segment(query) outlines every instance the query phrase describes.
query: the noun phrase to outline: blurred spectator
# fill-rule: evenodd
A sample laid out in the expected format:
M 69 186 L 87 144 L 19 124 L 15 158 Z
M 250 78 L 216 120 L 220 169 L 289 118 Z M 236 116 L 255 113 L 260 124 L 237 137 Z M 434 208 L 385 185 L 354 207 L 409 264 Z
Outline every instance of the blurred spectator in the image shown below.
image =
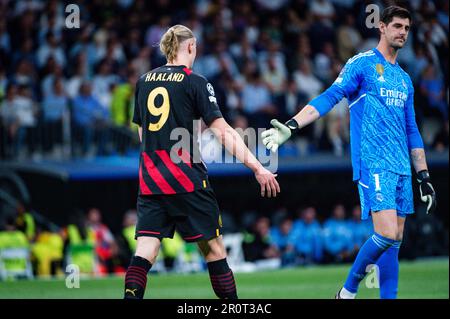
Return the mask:
M 323 85 L 320 81 L 312 72 L 311 68 L 311 64 L 309 60 L 304 59 L 300 63 L 299 69 L 294 72 L 293 76 L 296 83 L 299 91 L 307 96 L 308 100 L 311 100 L 321 93 L 322 89 L 323 89 Z
M 120 262 L 120 264 L 125 270 L 129 265 L 129 261 L 134 254 L 136 250 L 136 246 L 137 242 L 135 238 L 135 231 L 137 220 L 137 211 L 134 209 L 130 209 L 124 214 L 122 224 L 122 229 L 120 233 L 116 238 L 117 243 L 118 247 L 118 255 L 117 257 Z
M 36 239 L 32 246 L 32 253 L 33 269 L 36 276 L 54 276 L 63 274 L 62 266 L 63 262 L 63 247 L 64 245 L 62 236 L 58 233 L 43 229 L 38 227 Z
M 94 274 L 98 273 L 97 265 L 97 261 L 95 249 L 96 240 L 94 230 L 88 226 L 86 216 L 79 210 L 73 210 L 69 217 L 69 223 L 64 230 L 65 250 L 67 258 L 66 263 L 69 264 L 77 264 L 82 274 Z
M 18 62 L 23 60 L 27 61 L 33 65 L 35 67 L 37 66 L 37 62 L 36 55 L 34 51 L 34 47 L 33 40 L 31 37 L 26 37 L 20 45 L 20 49 L 16 51 L 12 54 L 12 66 L 15 67 L 17 66 Z
M 423 71 L 422 78 L 420 82 L 420 86 L 421 92 L 427 99 L 429 107 L 439 112 L 440 114 L 440 118 L 448 119 L 448 106 L 445 99 L 445 88 L 443 80 L 437 73 L 435 68 L 432 64 L 428 64 Z
M 178 256 L 185 253 L 190 249 L 185 249 L 189 246 L 191 250 L 193 243 L 184 243 L 183 239 L 179 233 L 175 231 L 173 238 L 164 238 L 161 243 L 161 259 L 163 259 L 164 264 L 166 271 L 172 271 L 175 267 L 176 261 Z
M 333 44 L 329 42 L 325 42 L 321 51 L 317 53 L 314 59 L 314 65 L 315 73 L 321 81 L 327 84 L 331 84 L 335 79 L 335 75 L 332 68 L 333 63 L 336 57 L 335 54 Z
M 422 45 L 421 46 L 420 44 L 415 46 L 415 56 L 413 60 L 411 60 L 408 66 L 408 72 L 414 84 L 417 85 L 419 81 L 424 69 L 426 68 L 429 63 L 428 58 L 424 49 Z
M 280 117 L 282 121 L 287 121 L 295 115 L 306 105 L 308 101 L 306 95 L 298 90 L 296 82 L 292 78 L 287 81 L 286 89 L 283 97 L 281 110 L 282 116 Z
M 352 230 L 352 236 L 353 234 L 352 243 L 354 244 L 353 251 L 353 255 L 356 256 L 359 250 L 365 242 L 374 232 L 372 221 L 370 216 L 368 220 L 361 220 L 361 208 L 359 205 L 353 206 L 351 219 L 349 221 L 349 225 Z
M 242 103 L 240 95 L 240 88 L 239 84 L 230 77 L 227 77 L 224 82 L 223 92 L 225 100 L 222 103 L 226 110 L 224 116 L 231 118 L 236 115 L 241 114 L 242 110 Z M 247 117 L 246 120 L 248 123 Z
M 23 86 L 27 87 L 31 89 L 32 96 L 34 99 L 38 96 L 37 92 L 38 88 L 37 81 L 37 76 L 35 67 L 27 60 L 22 60 L 18 62 L 15 73 L 12 76 L 11 81 L 19 86 Z
M 400 251 L 400 258 L 404 257 L 409 258 L 416 258 L 419 256 L 448 256 L 448 251 L 449 235 L 442 222 L 435 214 L 426 214 L 425 204 L 420 203 L 417 208 L 415 216 L 406 220 L 403 242 Z
M 234 61 L 231 56 L 227 51 L 227 44 L 223 41 L 218 41 L 214 47 L 212 54 L 205 55 L 201 60 L 200 65 L 194 64 L 194 70 L 198 72 L 207 78 L 211 81 L 214 81 L 221 73 L 225 72 L 233 77 L 237 77 L 239 73 L 238 69 Z M 197 67 L 201 65 L 201 68 Z
M 11 48 L 11 43 L 9 34 L 6 29 L 6 21 L 5 19 L 1 19 L 0 22 L 0 50 L 7 54 L 10 52 Z
M 53 151 L 56 145 L 61 146 L 63 141 L 63 123 L 64 117 L 69 111 L 69 102 L 64 90 L 63 81 L 59 78 L 55 78 L 53 82 L 53 88 L 48 96 L 46 96 L 42 104 L 44 116 L 44 150 L 49 151 Z M 61 150 L 60 146 L 58 149 Z
M 134 87 L 137 81 L 138 77 L 136 73 L 132 70 L 129 71 L 126 82 L 119 84 L 115 86 L 112 93 L 111 106 L 111 114 L 113 123 L 117 126 L 129 127 L 131 123 L 132 115 L 134 107 L 133 108 L 134 98 Z
M 352 230 L 345 218 L 345 209 L 343 205 L 337 204 L 334 208 L 331 218 L 325 221 L 323 228 L 324 247 L 325 251 L 324 262 L 347 262 L 351 261 L 351 252 L 353 247 L 352 236 Z
M 70 78 L 66 82 L 66 91 L 68 96 L 73 99 L 77 96 L 80 89 L 82 83 L 87 80 L 90 76 L 91 71 L 87 62 L 87 56 L 85 52 L 81 52 L 75 56 L 75 62 L 73 68 L 73 72 Z
M 2 262 L 3 264 L 3 268 L 0 276 L 5 275 L 5 278 L 0 278 L 3 280 L 9 279 L 12 277 L 32 277 L 32 270 L 30 266 L 30 257 L 29 251 L 30 245 L 24 233 L 16 228 L 13 217 L 11 216 L 6 218 L 5 227 L 4 229 L 0 229 L 0 252 L 7 252 L 5 251 L 15 252 L 18 257 L 12 258 L 3 258 Z
M 139 76 L 147 72 L 152 69 L 150 61 L 150 57 L 153 50 L 149 47 L 143 47 L 139 52 L 135 59 L 132 60 L 131 64 L 133 69 L 136 70 L 137 75 Z
M 145 38 L 146 45 L 150 47 L 160 43 L 159 42 L 162 36 L 170 26 L 171 20 L 170 16 L 165 15 L 163 15 L 158 18 L 157 24 L 151 25 L 147 30 Z
M 102 60 L 99 65 L 96 75 L 93 77 L 92 86 L 92 92 L 93 96 L 97 99 L 104 109 L 109 111 L 111 106 L 112 91 L 114 86 L 118 83 L 119 80 L 117 75 L 112 74 L 112 67 L 111 63 L 107 60 Z
M 94 234 L 95 238 L 95 251 L 98 258 L 99 264 L 99 273 L 101 274 L 110 273 L 114 272 L 114 261 L 118 254 L 118 247 L 112 234 L 108 227 L 102 223 L 102 218 L 100 210 L 96 208 L 92 208 L 88 210 L 87 218 L 87 222 L 88 228 L 92 230 Z
M 333 27 L 333 20 L 335 15 L 335 11 L 333 5 L 327 0 L 313 0 L 310 4 L 310 11 L 314 18 L 309 29 L 309 38 L 314 39 L 311 43 L 313 53 L 317 53 L 323 46 L 325 42 L 330 42 L 334 43 L 335 33 Z
M 57 64 L 56 63 L 52 71 L 52 72 L 45 76 L 42 82 L 42 86 L 41 91 L 44 99 L 50 95 L 54 95 L 54 90 L 53 92 L 55 80 L 57 79 L 62 82 L 62 88 L 63 92 L 66 85 L 62 67 Z
M 437 134 L 434 139 L 432 147 L 437 151 L 440 152 L 444 152 L 446 149 L 448 152 L 449 144 L 449 123 L 448 118 L 447 120 L 443 125 L 441 129 Z
M 88 26 L 84 28 L 77 34 L 79 38 L 77 40 L 72 46 L 69 52 L 69 57 L 72 59 L 78 56 L 82 53 L 86 56 L 85 58 L 89 68 L 92 68 L 96 63 L 98 59 L 97 55 L 97 51 L 96 42 L 93 41 L 92 36 L 92 26 Z
M 63 67 L 65 67 L 66 63 L 66 57 L 61 44 L 53 32 L 49 31 L 46 36 L 46 40 L 39 48 L 37 52 L 37 61 L 39 67 L 43 67 L 50 56 L 54 57 L 57 63 Z
M 322 22 L 329 26 L 332 26 L 332 19 L 334 18 L 335 12 L 333 5 L 330 1 L 326 0 L 312 0 L 310 3 L 310 12 L 314 15 Z
M 6 88 L 5 97 L 1 105 L 0 112 L 0 116 L 3 128 L 5 135 L 2 141 L 7 142 L 4 144 L 13 144 L 17 139 L 18 120 L 16 115 L 17 103 L 17 87 L 14 83 L 9 83 Z M 5 149 L 5 153 L 14 153 L 12 155 L 17 156 L 18 149 L 11 150 Z
M 341 61 L 345 62 L 350 58 L 357 53 L 356 51 L 359 46 L 361 42 L 361 36 L 359 32 L 355 26 L 355 18 L 350 12 L 345 15 L 344 23 L 338 28 L 337 33 L 337 49 L 338 55 Z
M 93 140 L 95 131 L 97 130 L 102 138 L 100 145 L 101 147 L 105 147 L 104 143 L 106 143 L 105 136 L 104 127 L 109 118 L 109 113 L 98 101 L 91 93 L 91 86 L 89 82 L 85 82 L 81 85 L 79 94 L 73 101 L 73 115 L 75 134 L 79 142 L 81 139 L 81 149 L 82 155 L 92 154 L 94 152 L 93 148 Z
M 307 208 L 300 210 L 299 219 L 296 220 L 293 225 L 295 241 L 295 248 L 298 255 L 300 265 L 301 264 L 308 264 L 321 262 L 323 255 L 322 228 L 316 218 L 316 209 L 313 207 L 307 207 Z
M 27 208 L 26 205 L 20 203 L 17 207 L 17 214 L 15 220 L 15 226 L 17 230 L 21 231 L 26 235 L 27 239 L 29 242 L 33 242 L 36 236 L 36 225 L 35 220 L 33 216 Z
M 283 54 L 279 50 L 278 52 L 279 46 L 273 40 L 269 46 L 269 51 L 259 54 L 259 67 L 261 71 L 262 77 L 269 89 L 272 95 L 275 100 L 280 98 L 285 88 L 287 76 L 287 72 L 285 64 L 285 59 Z
M 344 155 L 345 147 L 349 145 L 350 140 L 349 127 L 349 121 L 350 123 L 349 115 L 348 100 L 344 97 L 327 115 L 325 119 L 326 123 L 327 133 L 328 138 L 332 145 L 334 155 L 339 157 Z
M 246 61 L 255 61 L 257 57 L 256 53 L 247 36 L 244 34 L 239 38 L 239 42 L 232 43 L 229 49 L 234 59 L 239 70 L 243 69 Z
M 280 253 L 281 261 L 281 266 L 291 266 L 295 265 L 296 261 L 296 257 L 295 246 L 296 242 L 295 233 L 293 227 L 293 220 L 289 217 L 285 217 L 278 226 L 273 226 L 271 229 L 270 234 L 274 244 L 277 248 Z
M 266 217 L 259 217 L 249 230 L 244 233 L 244 237 L 242 246 L 245 260 L 251 262 L 264 259 L 275 258 L 279 256 L 279 253 L 272 240 L 270 234 L 270 220 Z
M 259 71 L 254 71 L 247 75 L 247 81 L 242 90 L 242 97 L 243 111 L 249 119 L 250 126 L 256 128 L 265 127 L 272 117 L 276 115 L 277 111 L 272 101 L 269 89 L 267 87 L 262 80 Z
M 38 110 L 36 105 L 33 101 L 31 91 L 25 86 L 18 86 L 17 95 L 13 97 L 12 104 L 13 108 L 13 116 L 14 116 L 16 125 L 14 129 L 17 129 L 14 144 L 14 154 L 18 155 L 19 158 L 23 158 L 26 156 L 30 157 L 35 155 L 37 134 L 36 130 Z M 27 153 L 24 153 L 25 149 L 22 147 L 26 144 L 27 146 Z
M 0 104 L 3 99 L 5 95 L 7 83 L 8 83 L 5 70 L 3 65 L 0 62 Z

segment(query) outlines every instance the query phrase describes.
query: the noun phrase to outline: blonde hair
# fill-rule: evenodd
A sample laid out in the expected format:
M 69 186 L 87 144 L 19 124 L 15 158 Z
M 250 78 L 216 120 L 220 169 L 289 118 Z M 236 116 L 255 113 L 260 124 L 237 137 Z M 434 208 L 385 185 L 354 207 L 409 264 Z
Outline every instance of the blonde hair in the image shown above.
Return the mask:
M 177 56 L 180 44 L 184 41 L 188 39 L 194 38 L 194 34 L 188 27 L 181 25 L 174 25 L 166 31 L 166 32 L 162 37 L 159 46 L 161 51 L 166 58 L 168 62 L 172 62 Z

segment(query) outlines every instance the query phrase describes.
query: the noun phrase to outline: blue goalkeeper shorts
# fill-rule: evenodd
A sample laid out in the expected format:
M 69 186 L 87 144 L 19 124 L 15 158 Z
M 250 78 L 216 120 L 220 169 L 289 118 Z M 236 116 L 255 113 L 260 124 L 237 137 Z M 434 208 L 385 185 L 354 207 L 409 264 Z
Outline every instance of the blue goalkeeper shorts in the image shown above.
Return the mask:
M 361 208 L 361 219 L 365 220 L 369 217 L 370 213 L 385 210 L 396 210 L 398 216 L 404 217 L 408 214 L 414 214 L 414 208 L 412 186 L 412 177 L 409 175 L 401 175 L 385 170 L 375 169 L 367 169 L 361 171 L 360 179 L 358 181 L 358 185 Z

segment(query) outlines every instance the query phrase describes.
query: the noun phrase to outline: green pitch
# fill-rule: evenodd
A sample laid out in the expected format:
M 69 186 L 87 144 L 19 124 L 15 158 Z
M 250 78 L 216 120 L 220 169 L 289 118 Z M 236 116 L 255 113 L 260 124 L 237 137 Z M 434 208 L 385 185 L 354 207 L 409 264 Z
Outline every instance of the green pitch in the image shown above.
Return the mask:
M 235 274 L 238 290 L 239 298 L 274 299 L 280 298 L 299 299 L 305 298 L 320 299 L 331 299 L 345 280 L 350 265 L 317 266 L 250 273 L 239 273 Z M 80 288 L 67 289 L 63 279 L 0 282 L 0 298 L 87 298 L 91 299 L 122 298 L 123 282 L 123 277 L 111 277 L 100 279 L 80 279 Z M 401 262 L 400 269 L 400 275 L 399 298 L 449 298 L 449 262 L 447 258 L 441 259 L 416 261 L 412 262 Z M 148 279 L 146 298 L 176 298 L 185 299 L 199 298 L 203 299 L 215 298 L 209 280 L 207 273 L 181 275 L 177 274 L 151 274 Z M 357 298 L 378 298 L 379 289 L 368 289 L 363 281 Z

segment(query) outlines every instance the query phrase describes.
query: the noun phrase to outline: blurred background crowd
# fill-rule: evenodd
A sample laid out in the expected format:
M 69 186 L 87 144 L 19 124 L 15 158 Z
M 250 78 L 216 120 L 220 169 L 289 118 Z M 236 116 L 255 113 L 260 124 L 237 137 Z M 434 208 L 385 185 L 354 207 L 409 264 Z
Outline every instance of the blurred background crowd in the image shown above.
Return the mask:
M 360 205 L 348 208 L 338 202 L 330 212 L 318 212 L 315 206 L 298 207 L 297 211 L 291 212 L 284 207 L 280 207 L 271 215 L 261 215 L 254 211 L 244 212 L 239 221 L 226 211 L 221 213 L 224 225 L 224 242 L 229 255 L 230 262 L 237 271 L 250 271 L 261 269 L 307 266 L 322 264 L 348 263 L 353 261 L 360 248 L 373 232 L 372 219 L 361 221 Z M 77 265 L 82 274 L 99 276 L 111 274 L 124 274 L 137 245 L 134 238 L 137 213 L 132 208 L 123 214 L 121 229 L 114 232 L 102 221 L 102 212 L 97 208 L 92 207 L 85 211 L 77 209 L 72 211 L 67 225 L 60 227 L 25 206 L 19 205 L 17 215 L 10 215 L 0 233 L 0 280 L 15 274 L 27 277 L 42 276 L 56 276 L 64 274 L 67 265 Z M 432 216 L 408 221 L 400 258 L 414 259 L 420 256 L 445 256 L 448 252 L 448 233 L 439 220 Z M 172 239 L 163 239 L 160 254 L 152 271 L 161 272 L 193 272 L 206 270 L 206 264 L 202 259 L 195 243 L 186 243 L 176 232 Z M 7 251 L 16 253 L 8 256 Z
M 359 52 L 374 48 L 378 41 L 378 29 L 366 27 L 366 5 L 375 4 L 382 9 L 394 1 L 328 0 L 200 0 L 186 1 L 152 0 L 76 0 L 80 12 L 80 28 L 67 28 L 65 7 L 72 1 L 0 0 L 0 160 L 27 162 L 48 159 L 64 160 L 119 155 L 135 156 L 139 148 L 136 128 L 131 122 L 134 104 L 134 86 L 139 75 L 166 63 L 157 45 L 160 38 L 170 25 L 181 23 L 192 29 L 197 39 L 197 57 L 193 69 L 206 77 L 213 84 L 221 110 L 228 122 L 235 128 L 267 128 L 272 117 L 287 121 L 310 100 L 331 85 L 348 59 Z M 123 273 L 134 248 L 134 229 L 136 214 L 132 206 L 123 216 L 123 228 L 111 231 L 101 216 L 110 212 L 94 208 L 65 212 L 70 220 L 64 225 L 55 225 L 27 204 L 15 205 L 15 214 L 4 216 L 0 231 L 0 260 L 9 260 L 9 266 L 28 275 L 48 275 L 62 273 L 66 264 L 77 264 L 85 274 Z M 281 207 L 267 215 L 254 211 L 246 211 L 237 218 L 234 212 L 222 212 L 231 262 L 275 261 L 276 266 L 292 266 L 351 261 L 364 241 L 372 232 L 372 222 L 360 222 L 360 208 L 336 203 L 331 212 L 315 205 L 292 208 Z M 399 63 L 411 77 L 415 88 L 415 112 L 427 151 L 448 152 L 448 0 L 395 1 L 411 10 L 413 21 L 408 41 L 399 54 Z M 280 158 L 324 153 L 338 158 L 349 154 L 349 123 L 348 105 L 345 98 L 325 117 L 302 130 L 279 150 Z M 448 255 L 448 231 L 436 216 L 418 216 L 407 223 L 407 231 L 400 257 Z M 184 243 L 177 234 L 173 239 L 164 241 L 159 265 L 154 270 L 194 271 L 204 268 L 195 246 Z M 32 255 L 20 255 L 21 247 Z M 4 252 L 15 247 L 10 257 Z
M 134 85 L 139 75 L 166 63 L 158 48 L 159 37 L 172 25 L 179 22 L 191 28 L 197 37 L 198 53 L 193 70 L 207 77 L 214 86 L 222 112 L 233 127 L 267 127 L 271 118 L 276 117 L 286 120 L 332 83 L 347 60 L 355 54 L 375 47 L 378 40 L 378 29 L 366 27 L 366 5 L 374 3 L 382 9 L 393 1 L 321 0 L 258 0 L 248 1 L 214 0 L 178 1 L 160 0 L 76 1 L 80 11 L 80 28 L 66 28 L 66 8 L 68 1 L 41 1 L 37 0 L 15 1 L 1 0 L 0 5 L 0 106 L 1 158 L 52 158 L 123 154 L 138 147 L 135 129 L 130 122 L 133 111 Z M 428 148 L 442 151 L 448 148 L 448 1 L 413 0 L 397 2 L 412 10 L 413 22 L 408 42 L 399 55 L 399 63 L 410 75 L 415 87 L 415 101 L 417 120 Z M 328 151 L 340 157 L 349 151 L 348 108 L 345 98 L 328 116 L 301 131 L 293 142 L 280 150 L 280 156 Z

